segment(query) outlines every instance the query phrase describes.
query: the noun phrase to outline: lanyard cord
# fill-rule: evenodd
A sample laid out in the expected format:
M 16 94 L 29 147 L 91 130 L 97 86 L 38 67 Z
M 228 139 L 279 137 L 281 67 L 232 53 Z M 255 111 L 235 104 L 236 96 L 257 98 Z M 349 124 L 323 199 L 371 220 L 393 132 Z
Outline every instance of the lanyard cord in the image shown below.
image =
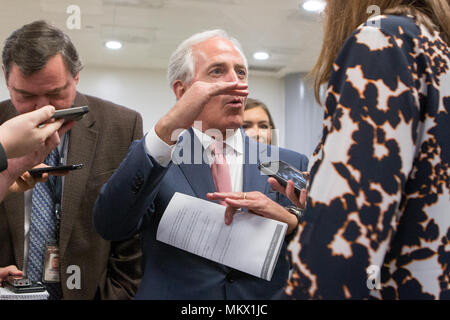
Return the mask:
M 50 176 L 50 174 L 47 182 L 49 186 L 52 195 L 53 201 L 55 205 L 54 212 L 56 220 L 56 240 L 59 241 L 59 232 L 61 216 L 61 212 L 62 190 L 62 176 Z M 59 155 L 59 158 L 56 165 L 64 165 L 64 154 L 66 150 L 68 142 L 67 133 L 63 136 L 63 146 L 61 152 L 63 155 Z

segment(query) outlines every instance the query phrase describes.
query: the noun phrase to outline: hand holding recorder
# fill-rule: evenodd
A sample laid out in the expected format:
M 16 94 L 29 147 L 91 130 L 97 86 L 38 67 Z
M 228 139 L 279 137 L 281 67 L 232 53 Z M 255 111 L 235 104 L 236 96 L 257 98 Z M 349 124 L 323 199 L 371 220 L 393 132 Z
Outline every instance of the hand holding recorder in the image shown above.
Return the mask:
M 270 176 L 268 180 L 274 190 L 283 194 L 297 207 L 304 210 L 306 206 L 306 194 L 307 196 L 306 188 L 309 177 L 309 173 L 300 171 L 286 162 L 280 161 L 275 161 L 268 163 L 262 163 L 258 166 L 262 172 Z
M 25 114 L 19 115 L 7 121 L 2 125 L 0 127 L 0 142 L 2 145 L 8 158 L 15 158 L 20 157 L 44 147 L 49 139 L 55 138 L 58 134 L 57 132 L 63 124 L 62 120 L 55 121 L 51 119 L 55 112 L 55 108 L 52 106 L 46 106 L 37 110 Z M 47 122 L 44 126 L 40 124 Z

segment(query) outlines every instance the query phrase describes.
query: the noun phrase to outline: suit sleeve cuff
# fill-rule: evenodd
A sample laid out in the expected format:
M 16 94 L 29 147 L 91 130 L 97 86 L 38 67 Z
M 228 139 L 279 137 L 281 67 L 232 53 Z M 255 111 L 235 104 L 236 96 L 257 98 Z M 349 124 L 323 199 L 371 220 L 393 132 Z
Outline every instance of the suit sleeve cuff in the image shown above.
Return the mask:
M 147 154 L 155 159 L 161 166 L 166 167 L 168 166 L 172 159 L 171 154 L 173 149 L 176 145 L 170 146 L 163 141 L 158 136 L 155 131 L 154 125 L 148 132 L 145 137 L 145 150 Z

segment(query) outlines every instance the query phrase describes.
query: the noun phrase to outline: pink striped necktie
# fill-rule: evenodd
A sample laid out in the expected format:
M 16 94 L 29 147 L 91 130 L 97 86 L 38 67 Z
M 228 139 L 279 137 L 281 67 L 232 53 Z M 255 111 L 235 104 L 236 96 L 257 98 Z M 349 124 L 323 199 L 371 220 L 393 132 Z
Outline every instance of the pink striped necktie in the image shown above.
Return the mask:
M 229 166 L 228 166 L 224 152 L 224 144 L 216 141 L 211 146 L 212 154 L 214 158 L 213 162 L 211 166 L 212 175 L 217 192 L 232 192 L 232 187 Z M 227 204 L 223 201 L 220 201 L 220 204 L 225 205 Z

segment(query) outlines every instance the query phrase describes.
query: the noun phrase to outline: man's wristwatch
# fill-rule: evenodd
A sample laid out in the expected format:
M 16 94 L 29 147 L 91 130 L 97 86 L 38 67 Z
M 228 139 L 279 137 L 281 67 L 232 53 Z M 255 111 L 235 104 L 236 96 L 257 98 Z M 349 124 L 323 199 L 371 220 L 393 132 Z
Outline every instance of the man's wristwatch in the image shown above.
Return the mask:
M 289 206 L 285 207 L 285 209 L 292 214 L 296 216 L 299 224 L 302 222 L 303 214 L 303 210 L 300 209 L 300 208 L 293 206 Z

